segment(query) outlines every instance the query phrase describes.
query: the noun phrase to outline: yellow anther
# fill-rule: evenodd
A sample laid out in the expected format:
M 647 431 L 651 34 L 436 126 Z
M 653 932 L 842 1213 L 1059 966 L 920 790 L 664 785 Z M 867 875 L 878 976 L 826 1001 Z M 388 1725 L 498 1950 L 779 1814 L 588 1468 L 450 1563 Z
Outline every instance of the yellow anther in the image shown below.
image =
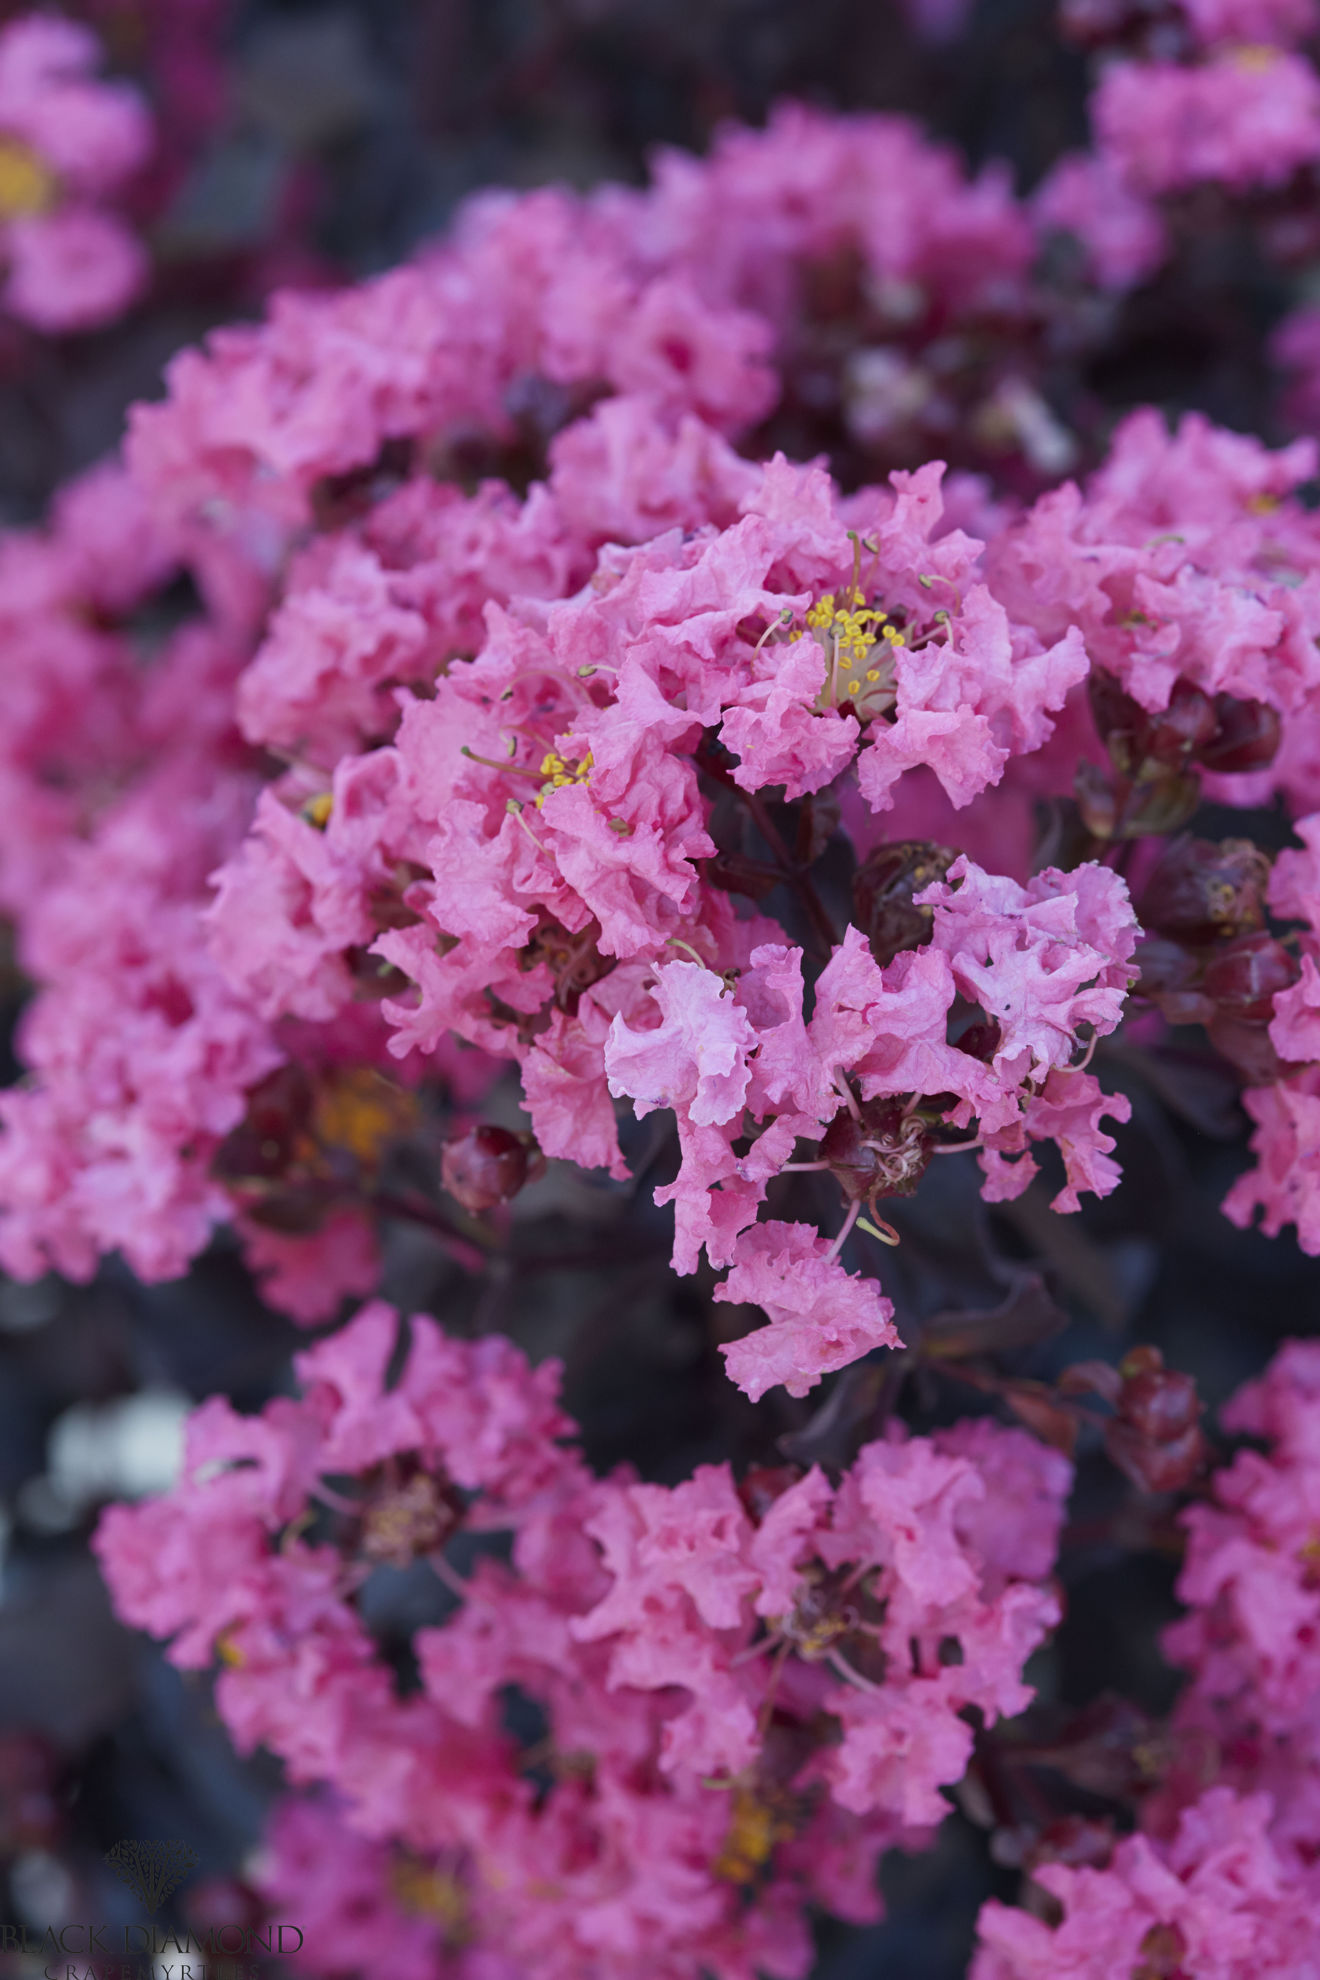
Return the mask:
M 838 593 L 825 592 L 811 602 L 800 625 L 788 626 L 789 612 L 780 615 L 784 630 L 762 636 L 796 642 L 811 633 L 827 661 L 824 682 L 812 705 L 820 713 L 848 702 L 859 720 L 864 723 L 888 712 L 893 706 L 892 686 L 887 666 L 876 668 L 867 666 L 882 635 L 890 649 L 905 645 L 903 637 L 888 621 L 888 615 L 882 607 L 869 605 L 860 578 L 861 540 L 854 538 L 854 571 L 850 583 Z M 865 671 L 865 687 L 858 678 L 848 679 Z
M 538 809 L 542 807 L 545 798 L 551 791 L 586 781 L 593 762 L 592 754 L 589 750 L 584 757 L 574 765 L 570 765 L 556 752 L 548 752 L 541 763 L 541 775 L 546 779 L 538 793 L 535 802 Z
M 390 1144 L 408 1135 L 416 1126 L 419 1106 L 412 1095 L 372 1068 L 357 1067 L 326 1074 L 316 1096 L 311 1126 L 323 1148 L 348 1152 L 364 1170 L 377 1168 Z
M 300 814 L 304 820 L 318 830 L 324 830 L 328 824 L 333 808 L 333 797 L 331 792 L 325 791 L 316 794 L 307 799 L 300 809 Z

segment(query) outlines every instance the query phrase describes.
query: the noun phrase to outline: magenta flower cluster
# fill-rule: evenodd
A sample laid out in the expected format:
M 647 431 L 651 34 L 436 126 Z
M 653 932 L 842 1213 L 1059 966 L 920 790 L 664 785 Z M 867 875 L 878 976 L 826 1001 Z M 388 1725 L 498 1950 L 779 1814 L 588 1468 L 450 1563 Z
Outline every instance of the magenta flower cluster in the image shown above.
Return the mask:
M 1127 416 L 1091 473 L 1026 363 L 1065 234 L 1096 310 L 1160 267 L 1181 198 L 1273 192 L 1320 160 L 1310 0 L 1186 0 L 1158 48 L 1113 49 L 1092 102 L 1096 149 L 1064 160 L 1027 202 L 994 167 L 974 178 L 906 121 L 781 107 L 764 131 L 728 130 L 706 160 L 662 155 L 647 188 L 483 195 L 417 260 L 343 292 L 278 295 L 267 317 L 174 358 L 162 402 L 136 407 L 124 453 L 65 487 L 45 525 L 0 540 L 0 899 L 33 991 L 19 1030 L 26 1077 L 0 1095 L 0 1262 L 13 1276 L 89 1278 L 115 1252 L 145 1281 L 178 1277 L 226 1229 L 275 1308 L 310 1326 L 370 1303 L 296 1359 L 300 1391 L 245 1417 L 217 1396 L 194 1413 L 175 1491 L 104 1515 L 96 1546 L 120 1615 L 216 1678 L 216 1707 L 238 1748 L 277 1754 L 289 1779 L 259 1878 L 267 1902 L 323 1921 L 311 1971 L 482 1980 L 796 1980 L 811 1969 L 810 1911 L 874 1919 L 880 1854 L 928 1846 L 984 1735 L 1033 1699 L 1029 1662 L 1062 1617 L 1054 1570 L 1073 1467 L 1047 1439 L 981 1415 L 919 1437 L 891 1418 L 845 1465 L 703 1466 L 676 1485 L 590 1471 L 558 1402 L 558 1374 L 493 1333 L 462 1341 L 381 1303 L 381 1238 L 410 1206 L 386 1179 L 391 1149 L 445 1125 L 432 1227 L 470 1259 L 548 1160 L 625 1185 L 649 1115 L 674 1118 L 672 1269 L 714 1288 L 726 1374 L 750 1403 L 801 1397 L 868 1355 L 883 1381 L 921 1327 L 874 1263 L 897 1238 L 881 1206 L 961 1154 L 989 1204 L 1013 1203 L 1044 1173 L 1057 1214 L 1119 1183 L 1115 1032 L 1140 1047 L 1194 1023 L 1244 1087 L 1254 1160 L 1223 1208 L 1320 1256 L 1320 528 L 1311 440 L 1274 450 L 1199 417 Z M 1320 1358 L 1295 1342 L 1223 1417 L 1259 1443 L 1209 1474 L 1206 1442 L 1157 1365 L 1111 1376 L 1125 1470 L 1197 1488 L 1167 1655 L 1189 1681 L 1133 1799 L 1137 1830 L 1094 1854 L 1032 1861 L 1030 1905 L 984 1909 L 974 1980 L 1315 1974 L 1320 1795 Z M 91 73 L 91 40 L 49 18 L 0 35 L 0 224 L 10 312 L 52 330 L 113 313 L 139 280 L 138 250 L 102 201 L 144 155 L 145 113 Z M 412 1635 L 405 1680 L 371 1629 L 381 1574 L 426 1563 L 450 1612 Z M 1189 834 L 1200 799 L 1294 821 L 1288 849 Z M 1314 312 L 1297 313 L 1279 348 L 1320 375 Z M 838 437 L 833 467 L 793 441 L 823 405 Z
M 407 1946 L 476 1943 L 451 1969 L 465 1975 L 663 1974 L 802 1975 L 809 1965 L 808 1902 L 859 1920 L 875 1916 L 874 1860 L 897 1840 L 916 1847 L 947 1810 L 938 1790 L 963 1773 L 973 1739 L 968 1707 L 989 1724 L 1028 1701 L 1021 1666 L 1059 1617 L 1048 1579 L 1072 1468 L 1023 1431 L 970 1422 L 932 1439 L 895 1437 L 868 1445 L 835 1487 L 819 1470 L 752 1473 L 737 1487 L 727 1465 L 706 1465 L 676 1488 L 591 1476 L 565 1439 L 552 1363 L 533 1370 L 505 1340 L 450 1341 L 429 1318 L 414 1318 L 402 1376 L 386 1388 L 398 1316 L 378 1302 L 297 1361 L 304 1394 L 245 1419 L 215 1397 L 191 1419 L 183 1482 L 170 1498 L 106 1513 L 96 1546 L 125 1620 L 171 1640 L 174 1661 L 195 1669 L 221 1658 L 216 1706 L 241 1751 L 264 1744 L 317 1799 L 287 1808 L 274 1838 L 270 1888 L 306 1907 L 327 1855 L 356 1863 L 320 1934 L 351 1971 L 393 1972 Z M 415 1634 L 421 1691 L 399 1698 L 357 1603 L 372 1567 L 429 1559 L 459 1599 L 450 1621 Z M 501 1721 L 501 1696 L 514 1687 L 545 1715 L 541 1760 L 511 1740 Z M 463 1579 L 445 1554 L 462 1535 L 510 1533 L 510 1559 L 485 1554 Z M 344 1942 L 329 1927 L 351 1892 L 360 1930 Z M 406 1904 L 410 1875 L 425 1901 Z

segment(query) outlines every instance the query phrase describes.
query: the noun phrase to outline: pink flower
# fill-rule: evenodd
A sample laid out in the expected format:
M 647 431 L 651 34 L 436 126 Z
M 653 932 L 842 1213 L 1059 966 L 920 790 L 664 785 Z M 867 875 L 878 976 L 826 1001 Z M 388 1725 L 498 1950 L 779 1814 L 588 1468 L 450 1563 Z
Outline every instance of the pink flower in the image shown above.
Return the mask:
M 116 216 L 71 204 L 51 216 L 13 221 L 7 234 L 8 272 L 0 299 L 13 316 L 41 331 L 59 333 L 93 327 L 123 314 L 144 288 L 148 270 L 147 256 L 140 242 Z
M 1260 1208 L 1265 1235 L 1274 1236 L 1288 1223 L 1296 1224 L 1298 1245 L 1309 1255 L 1320 1255 L 1320 1071 L 1312 1068 L 1270 1086 L 1246 1089 L 1242 1102 L 1255 1124 L 1250 1145 L 1258 1166 L 1235 1181 L 1223 1203 L 1224 1214 L 1241 1228 L 1248 1228 Z
M 1111 1158 L 1115 1143 L 1100 1125 L 1106 1116 L 1125 1122 L 1131 1115 L 1131 1103 L 1125 1094 L 1105 1094 L 1093 1074 L 1079 1069 L 1051 1069 L 1041 1090 L 1027 1100 L 1020 1123 L 985 1133 L 985 1149 L 980 1158 L 987 1179 L 982 1192 L 988 1202 L 1013 1200 L 1024 1191 L 1038 1170 L 1033 1155 L 1025 1151 L 1030 1140 L 1055 1140 L 1064 1159 L 1066 1184 L 1050 1202 L 1055 1212 L 1074 1212 L 1080 1208 L 1079 1190 L 1085 1189 L 1101 1197 L 1112 1192 L 1120 1179 L 1120 1168 Z
M 1180 7 L 1202 44 L 1235 43 L 1253 46 L 1276 44 L 1285 48 L 1306 41 L 1316 31 L 1317 15 L 1313 0 L 1179 0 Z
M 33 14 L 11 22 L 0 34 L 0 126 L 3 130 L 3 189 L 0 193 L 0 246 L 8 265 L 2 301 L 14 316 L 42 331 L 61 332 L 94 326 L 122 313 L 143 286 L 147 271 L 146 251 L 124 223 L 100 204 L 144 163 L 154 138 L 150 116 L 136 93 L 125 85 L 94 80 L 100 52 L 96 39 L 84 26 Z
M 1116 1028 L 1135 968 L 1130 963 L 1139 930 L 1123 879 L 1104 867 L 1088 862 L 1069 874 L 1046 868 L 1022 888 L 1010 879 L 986 875 L 963 856 L 950 867 L 947 879 L 928 888 L 916 901 L 935 907 L 932 947 L 948 956 L 959 991 L 997 1021 L 1001 1035 L 993 1058 L 996 1068 L 1023 1063 L 1034 1072 L 1066 1065 L 1076 1050 L 1080 1025 L 1089 1025 L 1101 1036 Z
M 804 1395 L 827 1373 L 847 1365 L 874 1348 L 902 1346 L 893 1323 L 893 1304 L 882 1296 L 878 1281 L 851 1275 L 835 1262 L 830 1244 L 810 1226 L 769 1221 L 744 1232 L 734 1247 L 732 1269 L 713 1295 L 717 1300 L 756 1303 L 768 1315 L 770 1325 L 720 1347 L 730 1376 L 755 1402 L 771 1387 L 782 1383 L 791 1395 Z
M 376 1289 L 380 1273 L 380 1255 L 373 1226 L 358 1212 L 345 1209 L 334 1212 L 319 1230 L 306 1234 L 287 1234 L 250 1221 L 243 1232 L 245 1261 L 259 1283 L 264 1302 L 305 1325 L 333 1319 L 346 1298 L 364 1298 Z
M 1065 232 L 1075 237 L 1084 250 L 1088 271 L 1103 288 L 1119 293 L 1146 280 L 1161 265 L 1169 248 L 1158 209 L 1129 186 L 1109 156 L 1080 154 L 1067 155 L 1056 163 L 1032 198 L 1033 217 L 1042 232 Z
M 829 1703 L 842 1725 L 844 1737 L 831 1765 L 831 1791 L 840 1805 L 860 1815 L 878 1807 L 889 1808 L 905 1827 L 916 1828 L 940 1823 L 950 1808 L 938 1787 L 961 1778 L 971 1754 L 973 1730 L 952 1711 L 949 1682 L 943 1675 L 917 1679 L 876 1699 L 844 1686 L 830 1693 Z
M 1091 104 L 1099 144 L 1140 192 L 1174 192 L 1210 179 L 1239 190 L 1282 183 L 1297 167 L 1320 157 L 1320 83 L 1310 65 L 1299 57 L 1258 46 L 1219 50 L 1201 66 L 1185 68 L 1166 63 L 1115 63 L 1104 72 Z
M 1064 1972 L 1083 1980 L 1105 1980 L 1112 1974 L 1138 1970 L 1146 1951 L 1177 1959 L 1181 1968 L 1209 1980 L 1245 1980 L 1262 1969 L 1296 1974 L 1302 1980 L 1315 1972 L 1313 1926 L 1315 1894 L 1311 1879 L 1289 1879 L 1267 1836 L 1270 1805 L 1265 1797 L 1240 1799 L 1226 1788 L 1213 1788 L 1183 1814 L 1176 1838 L 1161 1849 L 1140 1835 L 1120 1841 L 1108 1868 L 1101 1870 L 1046 1863 L 1032 1874 L 1064 1910 L 1057 1926 L 992 1900 L 981 1910 L 981 1947 L 972 1966 L 972 1980 L 1050 1980 Z
M 659 1028 L 641 1033 L 630 1030 L 620 1014 L 614 1017 L 605 1046 L 605 1068 L 612 1094 L 632 1096 L 639 1117 L 662 1105 L 681 1109 L 698 1125 L 727 1122 L 741 1113 L 750 1075 L 746 1054 L 755 1042 L 754 1028 L 722 979 L 703 966 L 681 959 L 657 965 L 652 995 L 661 1014 Z

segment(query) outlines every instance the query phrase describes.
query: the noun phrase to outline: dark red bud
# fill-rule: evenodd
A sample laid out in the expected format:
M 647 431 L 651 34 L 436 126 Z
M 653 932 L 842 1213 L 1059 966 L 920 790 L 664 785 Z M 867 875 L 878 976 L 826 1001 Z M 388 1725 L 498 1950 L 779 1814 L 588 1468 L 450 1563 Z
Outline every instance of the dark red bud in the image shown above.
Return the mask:
M 1218 725 L 1216 707 L 1202 690 L 1183 678 L 1175 682 L 1167 708 L 1153 713 L 1145 709 L 1111 677 L 1099 671 L 1092 675 L 1089 685 L 1093 717 L 1115 768 L 1126 778 L 1142 774 L 1143 766 L 1158 765 L 1174 771 L 1184 768 L 1216 735 Z
M 1088 695 L 1097 732 L 1103 741 L 1117 733 L 1133 733 L 1145 720 L 1144 711 L 1122 687 L 1116 678 L 1099 668 L 1093 668 L 1087 680 Z
M 441 1156 L 441 1177 L 444 1188 L 465 1209 L 476 1214 L 508 1201 L 544 1168 L 543 1158 L 531 1138 L 494 1125 L 484 1124 L 472 1128 L 447 1142 Z
M 1277 711 L 1266 703 L 1220 693 L 1215 699 L 1216 726 L 1213 736 L 1197 750 L 1197 759 L 1205 768 L 1222 773 L 1241 773 L 1260 769 L 1269 765 L 1277 753 L 1281 737 L 1281 723 Z
M 1140 1490 L 1154 1494 L 1163 1494 L 1185 1489 L 1203 1469 L 1209 1454 L 1208 1444 L 1198 1425 L 1194 1425 L 1178 1437 L 1167 1442 L 1152 1442 L 1128 1422 L 1115 1418 L 1106 1426 L 1104 1442 L 1110 1458 Z
M 710 884 L 724 892 L 739 894 L 753 900 L 762 900 L 782 882 L 782 875 L 773 867 L 734 851 L 716 853 L 704 862 L 703 871 Z
M 1002 1035 L 998 1022 L 992 1019 L 971 1023 L 953 1042 L 957 1050 L 983 1062 L 990 1062 L 999 1047 Z
M 1138 993 L 1151 1001 L 1171 1024 L 1204 1023 L 1214 1016 L 1215 1006 L 1200 988 L 1201 970 L 1199 960 L 1179 944 L 1155 935 L 1139 941 L 1136 954 L 1141 971 L 1137 987 Z
M 1200 1406 L 1194 1379 L 1181 1371 L 1150 1370 L 1136 1375 L 1124 1382 L 1117 1406 L 1119 1416 L 1143 1436 L 1155 1442 L 1168 1443 L 1182 1436 L 1199 1418 Z
M 1144 927 L 1168 938 L 1198 946 L 1260 928 L 1263 924 L 1263 900 L 1270 873 L 1269 859 L 1251 842 L 1239 839 L 1214 842 L 1185 836 L 1169 846 L 1152 872 L 1136 903 L 1138 916 Z
M 1067 1367 L 1060 1376 L 1057 1385 L 1063 1395 L 1096 1394 L 1112 1405 L 1116 1403 L 1122 1387 L 1122 1378 L 1118 1370 L 1108 1363 L 1098 1360 L 1090 1360 Z
M 1179 767 L 1194 756 L 1202 755 L 1217 731 L 1216 709 L 1208 696 L 1188 682 L 1180 681 L 1175 684 L 1168 707 L 1157 715 L 1148 717 L 1147 755 L 1172 767 Z
M 1217 952 L 1205 969 L 1203 981 L 1204 992 L 1228 1016 L 1246 1022 L 1267 1022 L 1273 1015 L 1274 996 L 1297 981 L 1301 973 L 1300 963 L 1282 943 L 1262 930 L 1236 938 Z
M 953 850 L 930 842 L 905 842 L 875 847 L 858 868 L 852 886 L 855 923 L 867 936 L 875 960 L 884 967 L 902 950 L 920 947 L 930 939 L 933 923 L 933 909 L 914 907 L 913 896 L 943 878 L 957 856 Z

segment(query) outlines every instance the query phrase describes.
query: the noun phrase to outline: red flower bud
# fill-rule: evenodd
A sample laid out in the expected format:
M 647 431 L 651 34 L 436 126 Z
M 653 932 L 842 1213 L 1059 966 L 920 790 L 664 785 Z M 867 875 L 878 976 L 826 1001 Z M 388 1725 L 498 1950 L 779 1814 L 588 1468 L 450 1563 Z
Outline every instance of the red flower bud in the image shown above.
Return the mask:
M 1269 704 L 1220 693 L 1215 699 L 1216 728 L 1213 737 L 1197 750 L 1197 760 L 1206 768 L 1223 773 L 1240 773 L 1264 768 L 1274 760 L 1281 738 L 1281 725 L 1278 713 Z
M 1185 679 L 1175 682 L 1167 708 L 1157 713 L 1148 712 L 1111 677 L 1097 670 L 1090 678 L 1090 695 L 1093 717 L 1115 768 L 1125 777 L 1136 777 L 1145 765 L 1159 765 L 1171 770 L 1181 770 L 1215 738 L 1218 725 L 1216 707 L 1204 692 Z
M 1209 1446 L 1199 1426 L 1194 1425 L 1179 1437 L 1167 1442 L 1151 1442 L 1131 1424 L 1116 1418 L 1105 1427 L 1105 1447 L 1111 1459 L 1140 1490 L 1154 1494 L 1166 1494 L 1186 1488 L 1203 1469 L 1209 1455 Z
M 1157 1442 L 1169 1442 L 1179 1437 L 1199 1419 L 1200 1405 L 1193 1377 L 1176 1370 L 1149 1370 L 1137 1374 L 1124 1382 L 1117 1405 L 1118 1415 L 1142 1436 Z
M 1208 841 L 1185 836 L 1170 845 L 1151 874 L 1135 906 L 1144 927 L 1180 941 L 1199 945 L 1263 927 L 1263 898 L 1270 870 L 1268 858 L 1253 843 L 1243 840 Z
M 1203 986 L 1206 993 L 1225 1015 L 1245 1022 L 1266 1023 L 1272 1016 L 1275 996 L 1298 980 L 1301 973 L 1299 962 L 1283 944 L 1262 930 L 1235 939 L 1218 951 L 1204 970 Z
M 476 1214 L 508 1201 L 544 1170 L 544 1160 L 530 1136 L 485 1123 L 472 1128 L 446 1142 L 441 1159 L 441 1177 L 444 1188 L 465 1209 Z

